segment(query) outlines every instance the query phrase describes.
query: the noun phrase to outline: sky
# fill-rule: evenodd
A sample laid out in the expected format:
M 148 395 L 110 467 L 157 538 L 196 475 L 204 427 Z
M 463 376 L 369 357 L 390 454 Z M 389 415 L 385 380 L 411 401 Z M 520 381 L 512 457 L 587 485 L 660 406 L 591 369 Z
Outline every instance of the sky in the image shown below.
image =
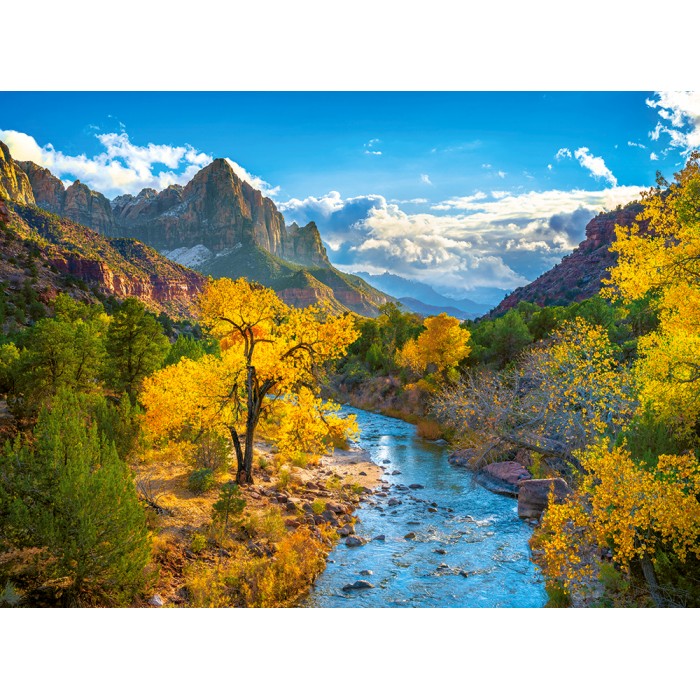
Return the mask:
M 670 179 L 693 148 L 700 148 L 700 93 L 674 92 L 228 92 L 200 93 L 144 92 L 0 92 L 0 136 L 16 159 L 38 161 L 67 183 L 78 179 L 111 198 L 150 187 L 161 189 L 175 182 L 183 184 L 215 157 L 227 157 L 237 172 L 275 201 L 289 223 L 317 222 L 332 262 L 342 269 L 378 274 L 386 271 L 429 284 L 449 296 L 495 304 L 505 293 L 534 279 L 572 251 L 585 235 L 585 224 L 598 212 L 636 199 L 640 191 L 654 184 L 657 170 Z

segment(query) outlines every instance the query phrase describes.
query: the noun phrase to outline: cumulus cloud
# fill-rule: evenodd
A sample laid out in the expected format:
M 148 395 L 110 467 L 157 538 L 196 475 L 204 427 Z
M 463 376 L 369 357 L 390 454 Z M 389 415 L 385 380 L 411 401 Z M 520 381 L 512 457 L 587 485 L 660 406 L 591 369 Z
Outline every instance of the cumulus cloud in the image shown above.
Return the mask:
M 533 279 L 557 262 L 584 238 L 586 224 L 601 210 L 610 209 L 638 198 L 641 187 L 618 187 L 594 191 L 562 191 L 532 192 L 516 195 L 505 191 L 481 192 L 440 202 L 432 213 L 407 213 L 396 202 L 388 202 L 378 194 L 344 199 L 337 191 L 324 196 L 289 201 L 280 205 L 287 219 L 303 224 L 315 220 L 327 244 L 332 262 L 347 271 L 361 270 L 377 274 L 387 271 L 430 284 L 443 291 L 461 293 L 488 287 L 506 290 L 522 285 Z
M 93 157 L 85 154 L 70 155 L 58 150 L 50 143 L 41 147 L 31 135 L 13 130 L 0 130 L 0 140 L 5 142 L 15 160 L 29 160 L 49 169 L 55 175 L 66 182 L 78 179 L 109 197 L 126 193 L 135 194 L 147 187 L 161 190 L 173 184 L 186 184 L 203 167 L 212 161 L 211 155 L 200 151 L 188 144 L 181 146 L 149 143 L 143 146 L 132 143 L 127 133 L 94 133 L 103 150 Z M 278 191 L 263 180 L 249 173 L 241 166 L 233 161 L 228 161 L 239 176 L 268 195 L 273 195 Z
M 678 148 L 685 154 L 692 150 L 700 148 L 700 92 L 680 91 L 664 91 L 656 93 L 656 97 L 645 101 L 649 107 L 656 109 L 661 120 L 649 134 L 650 138 L 656 142 L 662 134 L 668 135 L 670 141 L 669 148 Z
M 581 147 L 576 150 L 574 154 L 582 167 L 590 171 L 591 175 L 596 178 L 603 178 L 613 186 L 617 186 L 617 179 L 606 165 L 603 158 L 590 153 L 589 149 L 585 147 Z

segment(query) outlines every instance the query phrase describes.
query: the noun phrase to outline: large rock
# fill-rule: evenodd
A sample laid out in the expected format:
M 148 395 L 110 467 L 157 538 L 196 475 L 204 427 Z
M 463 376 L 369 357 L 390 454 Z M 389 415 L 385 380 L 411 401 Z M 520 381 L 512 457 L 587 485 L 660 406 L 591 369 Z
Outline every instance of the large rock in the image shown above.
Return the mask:
M 547 506 L 550 492 L 553 488 L 555 502 L 560 503 L 573 492 L 563 478 L 552 478 L 550 479 L 531 479 L 521 483 L 518 496 L 518 516 L 527 519 L 539 519 Z
M 482 471 L 477 474 L 476 479 L 479 484 L 495 493 L 517 498 L 520 486 L 523 482 L 532 478 L 530 472 L 518 462 L 511 461 L 488 464 Z

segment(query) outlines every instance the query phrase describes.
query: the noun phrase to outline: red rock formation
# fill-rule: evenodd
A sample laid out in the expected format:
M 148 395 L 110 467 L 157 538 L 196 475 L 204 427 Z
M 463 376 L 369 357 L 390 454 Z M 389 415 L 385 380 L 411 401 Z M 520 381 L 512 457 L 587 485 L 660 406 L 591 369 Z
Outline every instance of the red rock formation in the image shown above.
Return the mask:
M 607 276 L 607 269 L 616 263 L 617 256 L 608 249 L 615 239 L 615 225 L 628 226 L 634 222 L 637 215 L 641 210 L 641 204 L 633 203 L 615 211 L 600 214 L 592 219 L 586 227 L 586 239 L 569 255 L 564 258 L 560 263 L 528 285 L 517 289 L 505 298 L 488 316 L 500 316 L 521 301 L 533 302 L 541 306 L 556 305 L 566 305 L 572 302 L 588 299 L 599 292 L 602 285 L 601 280 Z
M 62 214 L 65 200 L 65 187 L 60 179 L 54 176 L 49 170 L 38 165 L 30 161 L 16 161 L 17 165 L 26 173 L 33 191 L 35 202 L 39 207 L 56 214 Z

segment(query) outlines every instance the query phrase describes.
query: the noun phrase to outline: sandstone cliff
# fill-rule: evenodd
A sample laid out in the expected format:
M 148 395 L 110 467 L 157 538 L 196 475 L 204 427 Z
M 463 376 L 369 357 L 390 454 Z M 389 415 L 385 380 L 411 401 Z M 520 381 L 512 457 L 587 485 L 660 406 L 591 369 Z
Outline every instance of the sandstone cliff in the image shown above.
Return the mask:
M 34 204 L 34 195 L 29 180 L 26 175 L 11 157 L 9 150 L 5 144 L 0 141 L 0 197 L 5 199 L 19 202 L 23 204 Z

